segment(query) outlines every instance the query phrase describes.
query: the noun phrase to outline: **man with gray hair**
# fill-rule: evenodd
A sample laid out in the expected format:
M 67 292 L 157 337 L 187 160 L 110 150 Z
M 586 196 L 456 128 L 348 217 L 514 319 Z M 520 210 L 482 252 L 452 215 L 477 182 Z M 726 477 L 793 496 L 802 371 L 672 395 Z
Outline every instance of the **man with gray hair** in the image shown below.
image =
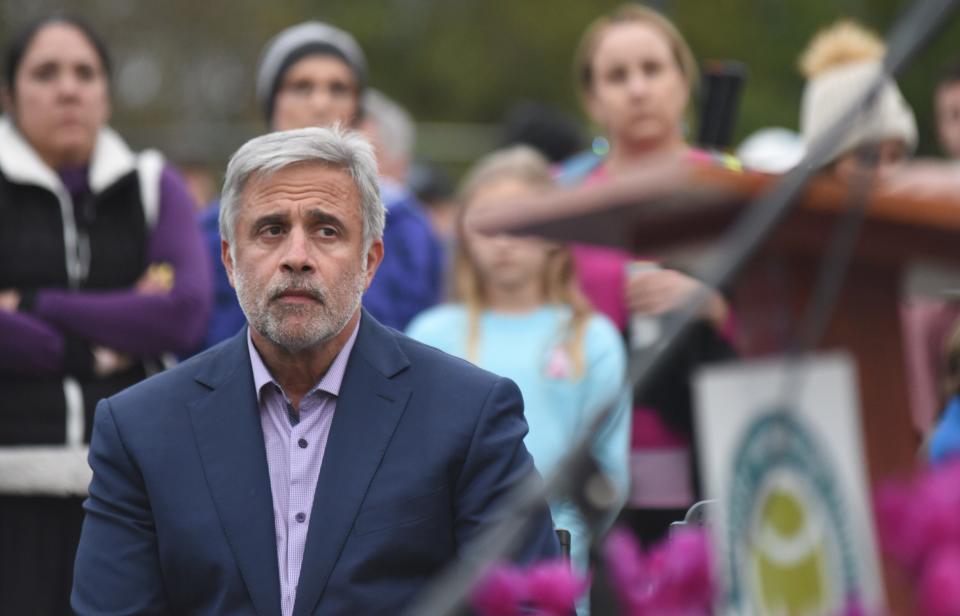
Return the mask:
M 228 164 L 220 215 L 223 259 L 249 325 L 231 340 L 98 404 L 89 457 L 93 475 L 76 565 L 72 605 L 77 614 L 395 614 L 496 515 L 509 491 L 535 470 L 522 441 L 526 431 L 519 391 L 514 384 L 418 343 L 378 323 L 361 306 L 361 297 L 382 260 L 384 215 L 372 149 L 361 137 L 334 129 L 310 128 L 269 134 L 244 144 Z M 521 563 L 559 553 L 546 504 L 515 554 Z
M 438 301 L 442 294 L 446 258 L 443 249 L 427 213 L 407 185 L 415 141 L 415 125 L 411 116 L 401 105 L 378 90 L 368 88 L 363 97 L 363 118 L 359 127 L 373 145 L 379 167 L 381 195 L 386 207 L 388 223 L 384 240 L 388 257 L 376 281 L 364 298 L 364 306 L 383 323 L 402 331 L 414 317 Z
M 268 41 L 261 54 L 256 77 L 256 98 L 268 129 L 280 131 L 317 126 L 359 127 L 365 112 L 363 103 L 367 89 L 368 71 L 366 59 L 357 41 L 346 31 L 320 21 L 308 21 L 285 29 Z M 443 261 L 440 245 L 425 215 L 416 204 L 405 203 L 394 191 L 383 190 L 383 198 L 387 211 L 384 233 L 385 259 L 363 300 L 364 306 L 383 324 L 402 330 L 415 315 L 441 299 Z M 243 324 L 244 316 L 232 292 L 220 259 L 219 211 L 216 203 L 201 215 L 201 224 L 215 269 L 216 299 L 204 346 L 211 346 L 231 336 Z
M 363 105 L 364 113 L 361 129 L 370 140 L 376 153 L 381 180 L 386 179 L 401 186 L 406 185 L 414 151 L 416 132 L 415 124 L 411 114 L 398 103 L 377 89 L 368 88 L 364 94 Z

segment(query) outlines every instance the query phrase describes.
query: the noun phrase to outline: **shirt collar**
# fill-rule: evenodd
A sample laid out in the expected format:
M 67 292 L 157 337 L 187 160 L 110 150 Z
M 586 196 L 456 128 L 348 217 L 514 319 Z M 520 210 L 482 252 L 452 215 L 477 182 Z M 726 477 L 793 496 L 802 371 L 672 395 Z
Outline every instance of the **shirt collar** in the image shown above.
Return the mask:
M 306 395 L 309 395 L 319 390 L 338 397 L 347 364 L 359 330 L 359 319 L 350 336 L 331 364 L 327 371 Z M 281 386 L 273 377 L 252 341 L 252 337 L 249 326 L 247 332 L 248 349 L 253 373 L 255 389 L 257 394 L 258 402 L 262 402 L 262 394 L 264 386 L 271 383 L 276 386 L 277 390 L 283 393 Z

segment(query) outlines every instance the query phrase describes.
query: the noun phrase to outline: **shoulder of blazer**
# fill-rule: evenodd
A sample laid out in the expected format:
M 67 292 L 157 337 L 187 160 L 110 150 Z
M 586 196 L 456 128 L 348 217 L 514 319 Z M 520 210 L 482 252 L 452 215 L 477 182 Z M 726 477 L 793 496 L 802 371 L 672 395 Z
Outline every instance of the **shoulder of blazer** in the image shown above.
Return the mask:
M 233 376 L 236 371 L 245 369 L 250 371 L 250 365 L 246 342 L 246 328 L 243 328 L 238 334 L 211 348 L 196 355 L 173 367 L 152 376 L 110 397 L 111 405 L 115 408 L 133 406 L 152 406 L 157 403 L 166 403 L 180 399 L 187 401 L 204 392 L 212 390 Z
M 356 357 L 351 357 L 350 364 L 353 364 L 356 358 L 360 358 L 386 378 L 391 378 L 402 372 L 410 366 L 410 360 L 405 352 L 401 348 L 400 342 L 405 336 L 381 324 L 364 309 L 361 309 L 361 316 L 359 330 L 352 353 Z M 351 369 L 348 363 L 348 371 Z

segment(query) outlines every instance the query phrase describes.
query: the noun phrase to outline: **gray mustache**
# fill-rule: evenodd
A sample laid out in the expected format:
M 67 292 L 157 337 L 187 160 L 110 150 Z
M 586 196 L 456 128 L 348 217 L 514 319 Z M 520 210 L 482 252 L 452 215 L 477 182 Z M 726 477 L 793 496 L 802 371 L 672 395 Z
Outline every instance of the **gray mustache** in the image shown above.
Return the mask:
M 325 302 L 325 290 L 320 286 L 299 280 L 290 280 L 271 288 L 269 296 L 271 300 L 277 299 L 286 293 L 295 292 L 309 297 L 321 303 Z

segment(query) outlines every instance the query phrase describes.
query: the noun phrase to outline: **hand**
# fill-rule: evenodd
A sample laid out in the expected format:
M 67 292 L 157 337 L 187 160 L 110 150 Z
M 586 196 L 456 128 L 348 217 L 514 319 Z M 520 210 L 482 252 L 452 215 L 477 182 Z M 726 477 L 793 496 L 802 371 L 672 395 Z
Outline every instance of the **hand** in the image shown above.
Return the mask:
M 13 289 L 0 291 L 0 310 L 6 311 L 12 313 L 17 312 L 20 302 L 20 296 L 19 292 Z
M 150 265 L 138 281 L 135 286 L 136 291 L 143 294 L 166 294 L 173 288 L 174 280 L 174 271 L 171 265 L 167 263 L 155 263 Z
M 682 305 L 702 286 L 700 282 L 675 270 L 663 269 L 649 269 L 635 272 L 628 275 L 626 293 L 627 304 L 630 312 L 648 315 L 660 315 L 675 309 Z
M 649 315 L 660 315 L 679 308 L 704 286 L 699 280 L 675 270 L 667 269 L 648 269 L 634 272 L 628 276 L 626 292 L 627 304 L 630 312 Z M 717 327 L 721 327 L 727 319 L 728 307 L 724 297 L 712 289 L 709 299 L 703 307 L 701 312 L 702 316 L 708 319 Z
M 98 377 L 105 377 L 125 370 L 132 366 L 133 362 L 132 358 L 126 355 L 105 347 L 93 347 L 91 350 L 94 357 L 94 364 L 93 368 L 94 374 Z
M 960 198 L 960 167 L 955 163 L 927 159 L 911 163 L 892 173 L 883 180 L 883 191 L 908 197 L 956 199 Z

